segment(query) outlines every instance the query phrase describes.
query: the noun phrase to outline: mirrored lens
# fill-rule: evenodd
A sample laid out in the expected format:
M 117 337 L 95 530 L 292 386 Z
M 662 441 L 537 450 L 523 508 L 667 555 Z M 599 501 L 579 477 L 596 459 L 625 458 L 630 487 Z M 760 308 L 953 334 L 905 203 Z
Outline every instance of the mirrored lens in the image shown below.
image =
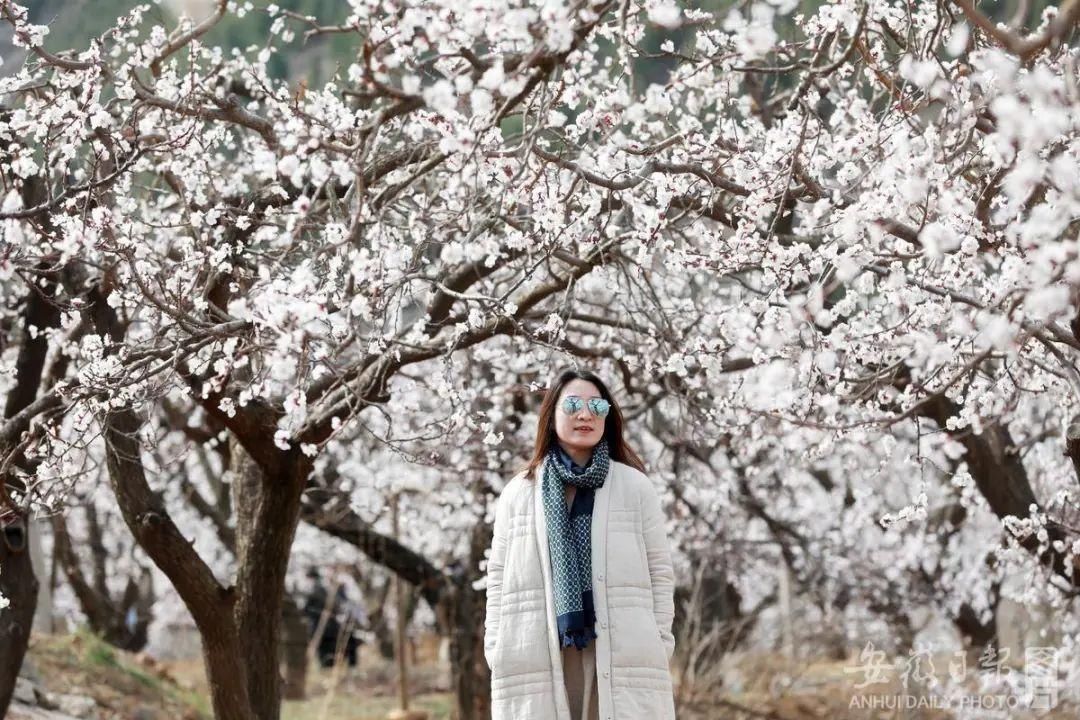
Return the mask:
M 589 402 L 589 406 L 592 413 L 599 417 L 605 417 L 608 413 L 610 409 L 610 403 L 606 400 L 602 398 L 592 398 Z
M 572 414 L 578 412 L 583 406 L 581 398 L 577 396 L 565 396 L 562 401 L 562 409 L 568 414 Z

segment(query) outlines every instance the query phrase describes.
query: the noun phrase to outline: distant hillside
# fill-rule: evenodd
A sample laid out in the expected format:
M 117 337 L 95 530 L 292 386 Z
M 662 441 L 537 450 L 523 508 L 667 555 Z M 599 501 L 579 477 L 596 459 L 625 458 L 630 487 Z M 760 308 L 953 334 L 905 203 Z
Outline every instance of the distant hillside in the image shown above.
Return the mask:
M 24 0 L 35 23 L 50 25 L 45 47 L 53 51 L 86 47 L 91 39 L 100 35 L 112 26 L 116 18 L 141 3 L 135 0 Z M 354 36 L 338 34 L 317 37 L 305 44 L 302 39 L 302 28 L 295 23 L 298 33 L 290 52 L 272 58 L 270 70 L 275 77 L 305 78 L 310 85 L 324 81 L 337 66 L 352 63 L 356 45 Z M 208 34 L 206 42 L 230 48 L 266 45 L 271 19 L 261 10 L 271 4 L 271 0 L 254 0 L 255 11 L 242 18 L 229 15 Z M 340 23 L 348 16 L 348 4 L 343 0 L 273 0 L 278 6 L 306 15 L 316 15 L 326 24 Z M 162 4 L 147 3 L 151 8 L 145 16 L 147 23 L 175 27 L 176 19 L 170 8 L 178 6 L 208 4 L 212 0 L 162 0 Z M 12 46 L 6 24 L 0 24 L 0 56 L 4 62 L 0 69 L 0 75 L 13 72 L 23 61 L 23 50 Z M 647 51 L 656 51 L 664 39 L 672 39 L 678 48 L 691 38 L 693 31 L 686 28 L 670 31 L 651 28 L 643 45 Z M 1012 17 L 1018 4 L 1017 0 L 984 4 L 981 10 L 997 20 L 1007 23 Z M 736 0 L 681 0 L 682 5 L 718 12 L 737 4 Z M 644 61 L 637 70 L 654 81 L 662 81 L 665 74 L 662 61 Z M 1027 26 L 1034 26 L 1044 9 L 1052 3 L 1047 0 L 1034 0 L 1027 11 Z M 809 14 L 830 0 L 800 0 L 798 12 Z M 799 30 L 792 25 L 779 29 L 782 36 L 794 38 Z
M 140 4 L 150 5 L 150 10 L 143 16 L 147 27 L 158 24 L 171 29 L 177 22 L 176 15 L 169 9 L 184 2 L 198 4 L 197 0 L 166 0 L 160 5 L 132 0 L 32 0 L 26 4 L 35 23 L 48 25 L 50 29 L 44 46 L 53 51 L 87 47 L 91 40 L 108 30 L 118 17 Z M 311 84 L 325 79 L 338 64 L 352 62 L 354 39 L 339 34 L 317 37 L 304 44 L 301 30 L 292 44 L 293 52 L 284 54 L 287 59 L 276 57 L 272 60 L 271 73 L 279 77 L 305 77 Z M 271 4 L 270 0 L 254 0 L 256 10 L 241 18 L 229 14 L 206 37 L 205 42 L 229 48 L 260 47 L 266 46 L 271 20 L 262 9 Z M 321 21 L 331 24 L 343 22 L 348 14 L 348 3 L 317 0 L 275 0 L 279 7 L 307 15 L 318 15 Z M 0 27 L 0 56 L 4 61 L 0 74 L 12 73 L 24 60 L 24 51 L 12 45 L 10 32 L 5 24 Z

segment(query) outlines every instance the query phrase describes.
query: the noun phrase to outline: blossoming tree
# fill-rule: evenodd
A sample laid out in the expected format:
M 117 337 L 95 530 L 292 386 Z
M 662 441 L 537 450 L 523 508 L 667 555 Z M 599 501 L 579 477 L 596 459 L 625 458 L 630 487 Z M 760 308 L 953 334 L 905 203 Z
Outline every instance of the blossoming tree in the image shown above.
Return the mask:
M 251 4 L 218 0 L 210 14 L 169 31 L 145 22 L 139 6 L 86 48 L 55 49 L 19 4 L 0 0 L 0 14 L 30 54 L 26 65 L 0 82 L 11 104 L 1 123 L 3 256 L 0 272 L 10 318 L 21 294 L 56 308 L 51 321 L 24 327 L 25 338 L 46 338 L 55 379 L 6 422 L 0 441 L 33 464 L 10 467 L 17 503 L 68 478 L 80 447 L 101 443 L 115 500 L 137 542 L 173 585 L 200 629 L 217 718 L 275 718 L 279 712 L 278 650 L 285 578 L 297 522 L 326 477 L 317 458 L 340 452 L 387 409 L 409 416 L 417 386 L 449 406 L 433 438 L 473 421 L 503 470 L 499 432 L 527 432 L 526 413 L 453 402 L 465 388 L 448 368 L 456 356 L 529 375 L 557 348 L 612 370 L 644 420 L 655 410 L 657 449 L 678 448 L 683 465 L 661 465 L 683 513 L 714 513 L 725 492 L 745 510 L 730 525 L 781 539 L 781 554 L 803 584 L 826 593 L 845 572 L 832 561 L 880 534 L 876 518 L 922 519 L 931 499 L 980 518 L 959 528 L 985 552 L 956 562 L 946 585 L 1004 541 L 1008 558 L 1039 577 L 1047 594 L 1075 586 L 1074 462 L 1080 467 L 1079 431 L 1068 429 L 1080 389 L 1076 311 L 1076 49 L 1070 42 L 1080 3 L 1047 10 L 1029 25 L 998 23 L 966 0 L 911 5 L 890 0 L 841 0 L 799 17 L 788 0 L 706 9 L 683 8 L 668 0 L 535 3 L 351 0 L 349 18 L 337 25 L 270 6 L 274 21 L 266 46 L 229 52 L 203 42 L 223 16 L 255 13 Z M 161 423 L 182 433 L 185 414 L 221 423 L 234 479 L 236 575 L 223 581 L 191 545 L 152 486 L 143 452 Z M 297 35 L 347 35 L 356 52 L 329 82 L 315 88 L 273 78 L 266 67 Z M 826 507 L 849 519 L 847 537 L 820 522 L 807 524 L 832 544 L 796 529 Z M 495 396 L 508 375 L 481 368 L 473 394 Z M 682 487 L 687 462 L 712 474 L 720 489 Z M 909 483 L 915 469 L 921 484 L 883 497 L 874 491 Z M 866 602 L 890 588 L 875 584 Z

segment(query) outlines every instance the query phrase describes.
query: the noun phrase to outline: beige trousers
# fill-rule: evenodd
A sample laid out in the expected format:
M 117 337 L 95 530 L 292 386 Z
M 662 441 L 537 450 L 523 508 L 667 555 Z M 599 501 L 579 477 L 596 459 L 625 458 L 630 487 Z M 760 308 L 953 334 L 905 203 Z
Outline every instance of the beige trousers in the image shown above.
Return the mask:
M 583 651 L 573 646 L 562 649 L 561 654 L 567 696 L 572 720 L 599 720 L 597 679 L 596 670 L 596 642 L 594 638 Z M 572 503 L 576 488 L 568 484 L 565 488 L 568 508 Z
M 582 651 L 573 646 L 563 649 L 561 654 L 567 694 L 572 720 L 599 720 L 597 679 L 595 657 L 595 639 Z

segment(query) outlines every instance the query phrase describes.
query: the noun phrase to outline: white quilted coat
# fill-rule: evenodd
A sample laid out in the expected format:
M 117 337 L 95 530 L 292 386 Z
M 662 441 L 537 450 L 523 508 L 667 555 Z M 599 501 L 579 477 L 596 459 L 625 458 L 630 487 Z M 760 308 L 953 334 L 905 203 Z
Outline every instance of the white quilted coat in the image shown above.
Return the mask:
M 596 491 L 591 530 L 593 592 L 596 611 L 596 665 L 600 720 L 675 720 L 673 692 L 669 664 L 676 644 L 672 633 L 674 582 L 671 556 L 658 494 L 646 474 L 613 459 L 604 486 Z M 539 479 L 518 474 L 511 480 L 497 499 L 492 546 L 488 561 L 484 654 L 491 671 L 492 720 L 572 720 L 563 675 L 551 586 L 551 567 Z

